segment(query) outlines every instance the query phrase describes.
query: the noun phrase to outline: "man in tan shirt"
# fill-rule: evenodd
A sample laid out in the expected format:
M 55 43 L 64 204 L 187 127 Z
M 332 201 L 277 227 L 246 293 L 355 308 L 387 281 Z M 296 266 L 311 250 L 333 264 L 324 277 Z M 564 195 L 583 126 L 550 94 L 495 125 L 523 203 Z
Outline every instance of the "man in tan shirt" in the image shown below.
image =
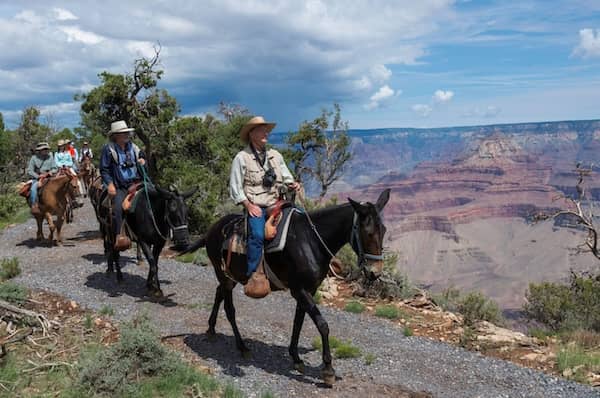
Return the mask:
M 291 174 L 282 156 L 277 150 L 266 148 L 269 133 L 275 127 L 275 123 L 267 122 L 259 115 L 249 120 L 240 131 L 241 140 L 248 145 L 235 156 L 232 165 L 229 188 L 232 200 L 237 204 L 242 204 L 248 212 L 248 225 L 249 229 L 247 247 L 247 254 L 248 266 L 247 275 L 251 276 L 260 263 L 264 242 L 264 230 L 266 218 L 266 208 L 276 203 L 279 197 L 279 190 L 282 185 L 286 185 L 290 188 L 296 190 L 300 187 Z

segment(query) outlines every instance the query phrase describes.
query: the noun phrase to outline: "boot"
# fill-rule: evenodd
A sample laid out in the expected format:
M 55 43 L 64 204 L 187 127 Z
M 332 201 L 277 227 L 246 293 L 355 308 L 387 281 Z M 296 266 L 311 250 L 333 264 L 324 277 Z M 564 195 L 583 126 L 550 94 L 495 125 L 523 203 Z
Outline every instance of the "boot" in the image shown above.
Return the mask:
M 39 205 L 36 201 L 31 207 L 31 214 L 35 216 L 37 216 L 41 214 L 41 209 L 40 211 Z
M 254 298 L 262 298 L 268 295 L 271 291 L 270 287 L 270 283 L 264 272 L 263 259 L 259 265 L 258 269 L 252 273 L 244 287 L 244 293 L 248 296 Z

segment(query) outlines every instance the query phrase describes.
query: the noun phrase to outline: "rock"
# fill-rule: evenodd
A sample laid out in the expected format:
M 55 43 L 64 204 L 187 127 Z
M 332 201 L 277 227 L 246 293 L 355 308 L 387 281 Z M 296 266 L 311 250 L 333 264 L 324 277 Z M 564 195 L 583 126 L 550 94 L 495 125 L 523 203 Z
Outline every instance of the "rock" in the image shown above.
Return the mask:
M 567 378 L 572 376 L 573 374 L 573 370 L 570 368 L 566 368 L 568 369 L 563 370 L 562 375 Z
M 421 292 L 415 295 L 412 299 L 406 300 L 403 302 L 407 305 L 416 308 L 431 310 L 434 310 L 435 312 L 442 311 L 425 293 Z
M 545 362 L 548 360 L 548 356 L 542 353 L 537 353 L 533 352 L 535 353 L 530 353 L 523 356 L 519 358 L 522 360 L 531 361 L 541 362 Z
M 96 327 L 100 327 L 101 326 L 103 322 L 101 318 L 96 318 L 94 321 L 94 324 Z
M 70 304 L 71 309 L 73 309 L 73 310 L 78 308 L 78 304 L 74 301 L 72 300 L 71 299 Z
M 494 345 L 508 345 L 531 346 L 535 346 L 537 342 L 533 338 L 525 335 L 525 334 L 500 327 L 486 321 L 482 321 L 474 325 L 477 333 L 477 339 L 479 342 Z

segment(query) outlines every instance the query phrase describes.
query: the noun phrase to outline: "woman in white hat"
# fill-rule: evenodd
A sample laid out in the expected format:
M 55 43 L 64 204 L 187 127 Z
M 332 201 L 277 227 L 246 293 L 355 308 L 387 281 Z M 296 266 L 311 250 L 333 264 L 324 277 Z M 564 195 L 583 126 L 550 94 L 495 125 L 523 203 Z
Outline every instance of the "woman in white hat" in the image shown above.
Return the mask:
M 266 149 L 268 136 L 276 124 L 271 122 L 266 122 L 262 116 L 256 116 L 249 120 L 242 128 L 240 132 L 240 138 L 247 146 L 235 156 L 232 164 L 229 189 L 232 200 L 237 204 L 242 204 L 248 213 L 248 230 L 247 255 L 248 265 L 247 276 L 251 276 L 260 263 L 264 243 L 265 209 L 276 203 L 279 198 L 281 185 L 286 185 L 292 189 L 299 189 L 299 184 L 294 179 L 287 166 L 282 156 L 276 149 Z
M 114 232 L 117 236 L 121 231 L 122 219 L 122 203 L 127 194 L 128 188 L 133 184 L 141 180 L 141 176 L 138 170 L 138 164 L 142 166 L 145 165 L 145 156 L 141 150 L 130 139 L 130 133 L 135 130 L 127 126 L 126 122 L 121 120 L 111 123 L 111 128 L 108 133 L 109 141 L 102 149 L 100 161 L 100 173 L 104 184 L 108 189 L 108 193 L 113 200 L 113 224 Z
M 58 168 L 65 167 L 69 168 L 69 169 L 73 170 L 74 166 L 73 158 L 67 148 L 68 140 L 60 139 L 57 144 L 57 151 L 55 154 L 55 163 Z

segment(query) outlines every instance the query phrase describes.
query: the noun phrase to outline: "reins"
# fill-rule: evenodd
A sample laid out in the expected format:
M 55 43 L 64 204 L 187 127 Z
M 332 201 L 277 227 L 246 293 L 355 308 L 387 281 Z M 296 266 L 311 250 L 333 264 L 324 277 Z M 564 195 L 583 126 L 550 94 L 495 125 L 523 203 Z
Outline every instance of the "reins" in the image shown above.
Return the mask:
M 152 222 L 156 232 L 163 240 L 167 241 L 169 239 L 163 235 L 157 225 L 152 207 L 149 196 L 148 189 L 148 184 L 150 180 L 148 176 L 144 167 L 140 166 L 139 168 L 142 172 L 144 189 L 150 212 Z M 169 220 L 167 214 L 167 222 L 170 227 L 170 223 L 171 224 Z

